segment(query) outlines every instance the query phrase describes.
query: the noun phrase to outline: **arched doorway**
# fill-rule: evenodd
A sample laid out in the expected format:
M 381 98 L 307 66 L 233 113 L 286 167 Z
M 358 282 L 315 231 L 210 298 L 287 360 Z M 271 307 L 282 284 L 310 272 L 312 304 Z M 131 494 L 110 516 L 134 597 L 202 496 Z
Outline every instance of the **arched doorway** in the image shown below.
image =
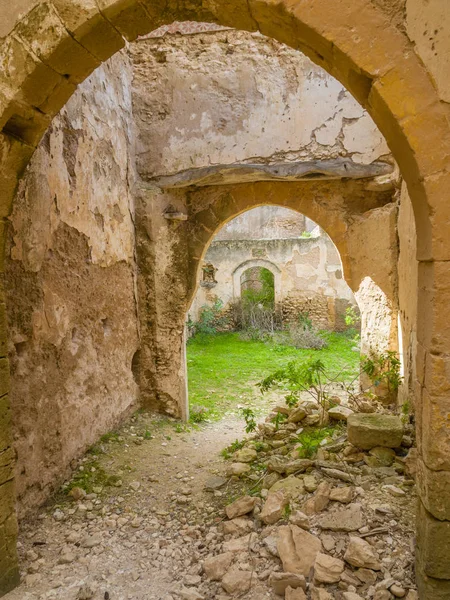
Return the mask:
M 226 25 L 250 30 L 258 28 L 265 34 L 302 49 L 340 79 L 361 103 L 368 108 L 387 140 L 399 164 L 413 202 L 417 227 L 420 307 L 417 326 L 419 351 L 417 391 L 421 444 L 420 479 L 422 486 L 421 498 L 426 508 L 421 524 L 419 543 L 422 571 L 429 576 L 429 597 L 450 580 L 450 566 L 436 555 L 439 546 L 433 542 L 444 537 L 450 510 L 442 502 L 442 490 L 450 469 L 447 450 L 450 444 L 445 426 L 447 387 L 439 376 L 448 363 L 449 332 L 446 308 L 449 291 L 447 262 L 450 256 L 447 231 L 446 199 L 448 187 L 449 128 L 445 113 L 428 73 L 414 53 L 412 45 L 371 2 L 361 0 L 350 5 L 343 0 L 332 6 L 327 2 L 274 3 L 259 2 L 215 5 L 211 9 L 186 7 L 172 12 L 141 2 L 104 2 L 101 11 L 96 5 L 68 3 L 56 8 L 41 2 L 26 14 L 14 6 L 7 11 L 4 25 L 3 51 L 8 60 L 8 79 L 2 82 L 1 106 L 3 191 L 2 216 L 8 215 L 18 178 L 51 119 L 72 93 L 76 84 L 123 45 L 122 35 L 131 40 L 165 22 L 186 18 L 218 21 Z M 17 579 L 11 471 L 7 469 L 1 488 L 5 501 L 5 518 L 12 521 L 5 536 L 7 567 L 3 576 L 2 589 L 7 590 Z M 10 451 L 7 360 L 2 358 L 3 388 L 4 451 Z

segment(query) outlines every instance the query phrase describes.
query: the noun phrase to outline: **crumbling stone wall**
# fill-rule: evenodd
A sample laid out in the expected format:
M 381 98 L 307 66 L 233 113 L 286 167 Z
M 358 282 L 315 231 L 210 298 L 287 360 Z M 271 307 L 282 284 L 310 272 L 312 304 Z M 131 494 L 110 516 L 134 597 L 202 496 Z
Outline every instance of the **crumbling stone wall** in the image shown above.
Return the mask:
M 134 113 L 137 126 L 137 167 L 141 179 L 151 180 L 213 165 L 260 164 L 275 163 L 279 161 L 337 161 L 346 158 L 355 165 L 366 166 L 377 161 L 392 163 L 388 147 L 371 118 L 340 83 L 302 54 L 261 35 L 230 30 L 189 35 L 141 39 L 130 47 L 134 67 L 133 94 Z M 243 174 L 239 173 L 233 180 L 242 181 Z
M 176 20 L 216 21 L 224 25 L 263 33 L 304 51 L 341 80 L 376 120 L 398 161 L 413 204 L 417 234 L 418 297 L 417 312 L 417 365 L 414 389 L 421 419 L 418 428 L 420 457 L 418 480 L 422 484 L 418 540 L 418 575 L 420 596 L 429 600 L 442 600 L 450 594 L 450 554 L 440 551 L 446 547 L 450 517 L 448 510 L 449 439 L 446 415 L 448 411 L 448 378 L 441 376 L 448 369 L 450 340 L 448 314 L 450 245 L 448 235 L 448 206 L 450 139 L 447 86 L 450 43 L 447 3 L 442 0 L 355 0 L 351 4 L 346 0 L 319 0 L 299 6 L 286 2 L 227 1 L 177 2 L 166 7 L 144 0 L 102 1 L 101 5 L 90 0 L 21 0 L 3 4 L 0 10 L 0 54 L 3 68 L 0 79 L 0 99 L 1 229 L 4 241 L 5 219 L 10 213 L 18 181 L 43 133 L 80 82 L 129 40 Z M 2 508 L 0 531 L 2 566 L 0 592 L 5 592 L 17 582 L 18 572 L 14 543 L 13 486 L 10 467 L 11 443 L 6 352 L 5 305 L 2 293 L 2 399 L 1 408 L 3 469 L 1 474 L 0 497 Z
M 131 119 L 130 65 L 125 55 L 117 55 L 83 83 L 51 126 L 38 148 L 21 183 L 10 222 L 7 249 L 6 279 L 11 377 L 11 400 L 15 449 L 17 453 L 16 480 L 19 514 L 23 515 L 43 501 L 68 472 L 72 460 L 116 424 L 137 402 L 137 387 L 130 367 L 138 344 L 135 287 L 133 206 L 133 131 Z
M 300 313 L 307 313 L 318 328 L 341 331 L 345 326 L 345 308 L 356 303 L 350 289 L 344 280 L 339 256 L 332 242 L 326 234 L 317 230 L 314 236 L 302 238 L 301 234 L 306 230 L 306 220 L 304 216 L 282 208 L 270 206 L 253 209 L 240 216 L 238 224 L 228 223 L 213 240 L 206 253 L 204 262 L 214 266 L 216 283 L 204 285 L 201 279 L 194 301 L 189 310 L 190 319 L 197 320 L 202 306 L 220 298 L 225 310 L 241 296 L 240 274 L 253 264 L 263 266 L 275 273 L 275 300 L 277 308 L 281 311 L 285 322 L 297 322 Z M 281 228 L 291 234 L 290 238 L 267 239 L 267 233 L 282 235 Z M 254 225 L 259 222 L 263 226 L 258 230 Z

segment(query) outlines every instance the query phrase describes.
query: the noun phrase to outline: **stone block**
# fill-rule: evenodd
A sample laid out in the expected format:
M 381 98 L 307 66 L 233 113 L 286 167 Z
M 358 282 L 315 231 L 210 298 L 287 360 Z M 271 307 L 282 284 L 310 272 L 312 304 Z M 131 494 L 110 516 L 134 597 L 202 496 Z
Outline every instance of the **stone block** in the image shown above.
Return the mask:
M 417 518 L 417 554 L 421 569 L 426 576 L 439 579 L 446 579 L 450 580 L 450 521 L 441 521 L 433 517 L 425 508 L 421 501 L 419 502 Z
M 435 579 L 426 575 L 421 569 L 420 562 L 416 560 L 416 579 L 420 600 L 448 600 L 450 597 L 450 580 L 445 580 Z
M 31 51 L 35 55 L 44 63 L 60 74 L 76 83 L 82 82 L 91 72 L 102 63 L 91 54 L 68 33 L 54 8 L 48 2 L 42 2 L 30 11 L 20 22 L 16 28 L 16 34 Z
M 420 451 L 426 464 L 430 469 L 439 470 L 450 470 L 450 439 L 448 434 L 450 407 L 450 398 L 441 396 L 435 398 L 429 394 L 426 388 L 423 388 L 420 404 L 417 408 L 420 410 L 421 430 Z
M 11 420 L 11 412 L 8 395 L 7 397 L 6 395 L 0 398 L 0 451 L 3 451 L 11 446 L 12 439 Z
M 159 26 L 160 21 L 152 18 L 141 3 L 136 0 L 123 0 L 119 2 L 116 0 L 97 0 L 97 3 L 103 15 L 113 26 L 123 36 L 129 41 L 133 41 L 139 36 L 147 34 Z M 155 7 L 155 14 L 161 15 L 163 6 L 160 10 L 156 9 L 158 2 Z
M 419 289 L 418 294 L 418 304 L 421 309 L 417 329 L 418 342 L 429 352 L 446 354 L 450 345 L 450 329 L 448 317 L 448 307 L 450 303 L 450 274 L 447 261 L 419 261 L 418 268 Z
M 59 16 L 67 29 L 80 44 L 99 60 L 102 61 L 109 59 L 113 54 L 123 48 L 125 43 L 123 38 L 119 33 L 103 16 L 99 10 L 95 0 L 53 0 L 53 4 L 57 11 Z
M 349 415 L 347 422 L 348 438 L 350 443 L 359 448 L 366 449 L 371 449 L 378 446 L 392 448 L 400 447 L 403 435 L 403 426 L 400 418 L 396 416 L 374 413 L 370 414 L 364 413 Z
M 421 500 L 427 511 L 437 519 L 450 521 L 450 471 L 436 471 L 429 468 L 425 463 L 421 457 L 416 462 L 417 468 L 417 474 L 416 479 L 419 493 Z
M 14 485 L 12 481 L 8 481 L 0 486 L 0 523 L 5 523 L 9 517 L 14 516 L 15 500 L 15 494 Z

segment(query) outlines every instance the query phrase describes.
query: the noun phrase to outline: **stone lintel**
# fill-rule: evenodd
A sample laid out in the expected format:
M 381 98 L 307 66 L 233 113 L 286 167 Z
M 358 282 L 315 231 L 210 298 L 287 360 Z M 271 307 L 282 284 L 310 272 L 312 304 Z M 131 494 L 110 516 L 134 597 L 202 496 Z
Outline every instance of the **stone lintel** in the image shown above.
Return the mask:
M 356 163 L 348 159 L 338 158 L 337 159 L 293 162 L 286 162 L 270 164 L 244 163 L 223 164 L 185 170 L 175 174 L 153 177 L 150 182 L 162 188 L 180 188 L 192 186 L 213 186 L 262 181 L 306 181 L 340 179 L 354 179 L 373 178 L 392 173 L 395 168 L 390 164 L 379 160 L 367 165 Z M 394 180 L 390 186 L 394 188 Z

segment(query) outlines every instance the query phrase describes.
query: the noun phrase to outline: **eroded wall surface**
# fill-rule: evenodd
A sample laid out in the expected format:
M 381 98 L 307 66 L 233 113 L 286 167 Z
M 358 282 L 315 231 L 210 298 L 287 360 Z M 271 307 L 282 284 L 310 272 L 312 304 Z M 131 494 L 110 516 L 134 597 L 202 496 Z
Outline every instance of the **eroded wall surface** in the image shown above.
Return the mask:
M 344 279 L 339 255 L 330 238 L 316 226 L 316 233 L 311 237 L 301 237 L 306 230 L 306 218 L 298 213 L 280 207 L 266 206 L 251 210 L 231 221 L 215 236 L 204 257 L 204 264 L 211 264 L 216 269 L 213 282 L 200 280 L 196 296 L 189 310 L 191 320 L 197 320 L 202 306 L 214 303 L 216 299 L 221 299 L 225 310 L 241 296 L 240 276 L 251 266 L 263 266 L 275 273 L 275 301 L 285 320 L 296 322 L 300 313 L 307 313 L 318 328 L 341 331 L 345 328 L 345 311 L 348 306 L 355 303 L 352 292 Z
M 72 460 L 113 426 L 137 401 L 137 387 L 132 374 L 131 363 L 138 344 L 135 286 L 133 204 L 133 130 L 131 116 L 130 64 L 122 53 L 107 62 L 82 84 L 52 125 L 36 151 L 21 184 L 10 221 L 7 251 L 6 281 L 11 373 L 11 399 L 17 460 L 16 480 L 19 511 L 22 515 L 43 501 L 67 473 Z
M 326 160 L 346 157 L 355 163 L 366 165 L 390 155 L 386 143 L 368 114 L 340 83 L 302 54 L 261 35 L 229 30 L 191 35 L 141 39 L 130 47 L 134 68 L 134 112 L 137 125 L 137 167 L 141 178 L 147 179 L 211 165 L 305 160 Z

